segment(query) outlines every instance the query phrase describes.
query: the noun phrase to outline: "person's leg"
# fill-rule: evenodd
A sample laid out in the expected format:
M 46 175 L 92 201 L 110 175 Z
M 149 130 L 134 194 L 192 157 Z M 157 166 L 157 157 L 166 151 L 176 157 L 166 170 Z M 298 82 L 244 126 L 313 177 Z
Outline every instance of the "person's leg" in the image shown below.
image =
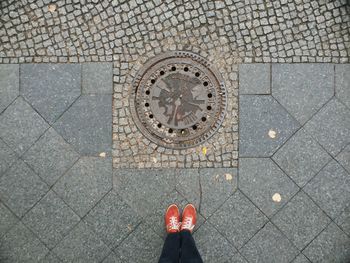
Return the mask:
M 181 233 L 178 232 L 174 233 L 169 233 L 166 238 L 161 255 L 159 261 L 159 263 L 178 263 L 179 261 L 180 251 L 179 253 L 180 247 L 180 234 Z

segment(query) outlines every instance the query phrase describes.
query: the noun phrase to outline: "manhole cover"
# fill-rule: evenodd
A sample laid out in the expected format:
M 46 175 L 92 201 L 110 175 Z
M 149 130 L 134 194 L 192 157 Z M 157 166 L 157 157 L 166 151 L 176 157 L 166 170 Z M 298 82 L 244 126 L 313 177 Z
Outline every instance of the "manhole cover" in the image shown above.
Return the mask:
M 192 147 L 198 145 L 212 136 L 220 126 L 223 120 L 226 109 L 226 91 L 223 80 L 218 72 L 210 66 L 209 62 L 200 56 L 189 52 L 176 51 L 165 53 L 154 58 L 147 62 L 144 66 L 138 73 L 133 84 L 133 89 L 130 99 L 131 111 L 135 122 L 140 131 L 150 140 L 157 144 L 168 148 L 181 149 Z

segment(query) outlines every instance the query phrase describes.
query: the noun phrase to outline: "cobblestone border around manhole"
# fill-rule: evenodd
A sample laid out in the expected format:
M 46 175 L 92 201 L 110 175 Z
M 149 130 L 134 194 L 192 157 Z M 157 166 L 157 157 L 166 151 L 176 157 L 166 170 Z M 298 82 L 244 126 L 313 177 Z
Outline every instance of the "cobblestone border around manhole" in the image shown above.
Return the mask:
M 231 51 L 227 44 L 228 40 L 223 37 L 216 39 L 204 41 L 200 38 L 193 37 L 189 38 L 184 35 L 173 38 L 168 38 L 158 42 L 145 44 L 145 52 L 138 52 L 134 50 L 125 49 L 124 58 L 124 62 L 114 64 L 114 94 L 113 117 L 113 164 L 114 168 L 155 168 L 159 167 L 168 168 L 226 167 L 237 167 L 238 155 L 238 65 L 241 61 L 237 54 Z M 129 97 L 132 91 L 132 84 L 137 73 L 146 62 L 155 56 L 168 51 L 174 51 L 176 50 L 189 51 L 197 54 L 208 60 L 221 74 L 227 88 L 227 113 L 222 125 L 214 135 L 209 140 L 198 146 L 192 148 L 181 150 L 171 149 L 165 148 L 154 143 L 145 138 L 137 128 L 134 122 L 130 111 Z M 157 46 L 153 48 L 152 44 Z

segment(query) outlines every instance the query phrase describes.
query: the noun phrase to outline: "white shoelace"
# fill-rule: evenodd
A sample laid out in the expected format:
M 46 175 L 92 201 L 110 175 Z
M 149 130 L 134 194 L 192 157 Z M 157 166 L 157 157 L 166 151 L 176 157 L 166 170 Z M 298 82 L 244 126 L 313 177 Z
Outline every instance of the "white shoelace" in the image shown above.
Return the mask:
M 178 222 L 177 217 L 173 216 L 174 217 L 170 217 L 170 221 L 167 227 L 169 231 L 170 230 L 179 230 L 181 223 Z
M 194 227 L 194 225 L 192 223 L 193 218 L 191 217 L 186 217 L 184 222 L 182 222 L 182 229 L 184 229 L 192 231 Z

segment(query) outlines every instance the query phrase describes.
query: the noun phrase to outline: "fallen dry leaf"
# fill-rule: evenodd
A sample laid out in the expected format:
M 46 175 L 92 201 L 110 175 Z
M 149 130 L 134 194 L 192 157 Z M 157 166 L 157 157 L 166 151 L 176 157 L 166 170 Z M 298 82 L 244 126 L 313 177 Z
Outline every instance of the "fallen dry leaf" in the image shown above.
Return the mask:
M 103 158 L 106 157 L 106 153 L 104 152 L 102 152 L 98 155 Z
M 203 147 L 202 150 L 203 155 L 206 155 L 207 151 L 207 148 L 205 147 Z
M 270 129 L 268 133 L 268 136 L 273 139 L 274 138 L 275 138 L 277 134 L 276 131 L 275 131 L 271 129 Z
M 56 11 L 57 6 L 54 4 L 50 4 L 48 7 L 48 11 L 52 13 Z
M 154 163 L 157 163 L 158 159 L 157 161 L 157 158 L 153 157 L 152 159 Z
M 225 174 L 225 177 L 227 181 L 231 181 L 233 178 L 234 177 L 230 174 L 229 173 Z
M 272 199 L 273 201 L 278 203 L 281 202 L 281 195 L 279 193 L 275 193 L 272 197 Z

